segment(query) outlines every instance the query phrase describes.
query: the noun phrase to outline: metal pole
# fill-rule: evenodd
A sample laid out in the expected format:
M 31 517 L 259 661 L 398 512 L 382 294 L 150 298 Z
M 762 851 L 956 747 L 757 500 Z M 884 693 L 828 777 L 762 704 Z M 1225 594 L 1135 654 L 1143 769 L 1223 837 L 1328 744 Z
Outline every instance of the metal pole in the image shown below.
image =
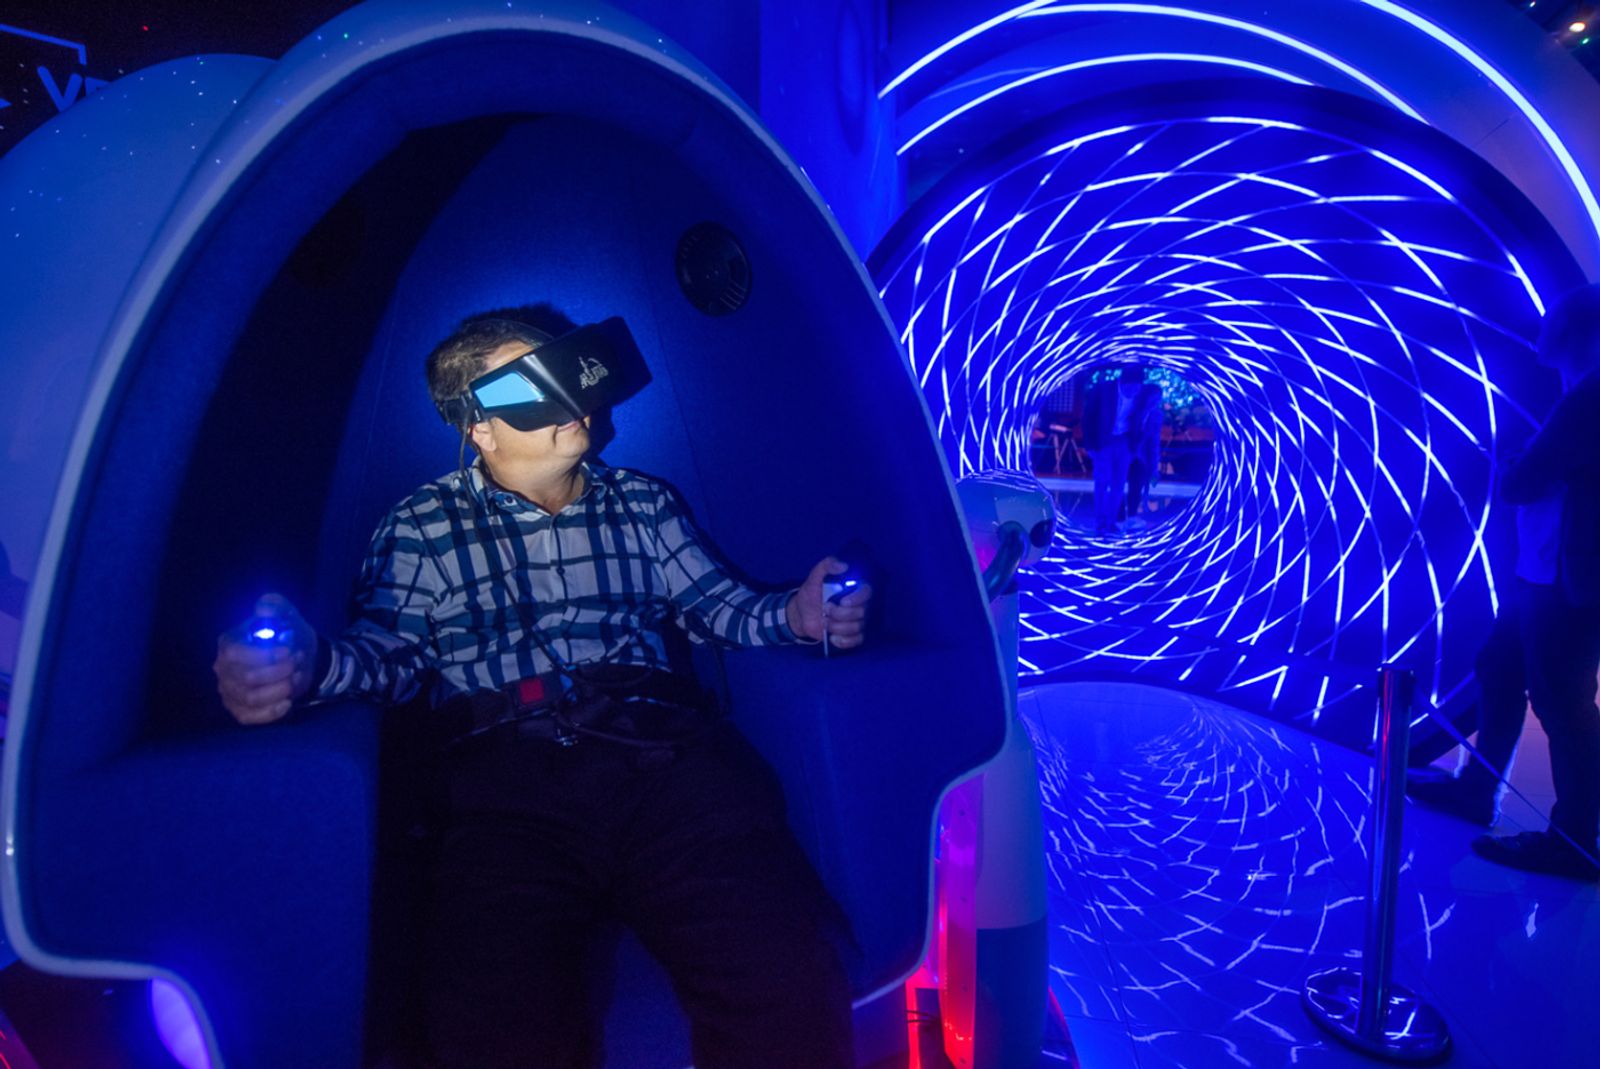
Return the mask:
M 1415 681 L 1411 673 L 1385 667 L 1380 674 L 1375 798 L 1370 851 L 1371 858 L 1358 1030 L 1365 1039 L 1378 1040 L 1383 1026 L 1383 1009 L 1388 1003 L 1392 971 L 1405 780 L 1409 749 L 1409 733 Z
M 1339 1040 L 1370 1056 L 1412 1065 L 1442 1061 L 1451 1051 L 1447 1027 L 1437 1011 L 1410 991 L 1392 982 L 1397 891 L 1410 723 L 1416 682 L 1410 672 L 1384 667 L 1379 675 L 1376 750 L 1376 776 L 1369 855 L 1370 865 L 1365 941 L 1360 974 L 1349 968 L 1329 970 L 1309 977 L 1303 990 L 1303 1006 L 1312 1019 Z

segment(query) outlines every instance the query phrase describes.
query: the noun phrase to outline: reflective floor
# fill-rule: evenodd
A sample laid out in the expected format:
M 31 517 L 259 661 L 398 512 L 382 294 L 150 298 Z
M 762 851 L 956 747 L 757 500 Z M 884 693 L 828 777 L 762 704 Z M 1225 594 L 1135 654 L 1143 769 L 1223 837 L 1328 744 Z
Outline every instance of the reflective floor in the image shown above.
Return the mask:
M 1093 479 L 1085 477 L 1064 477 L 1041 474 L 1038 479 L 1051 493 L 1058 521 L 1083 531 L 1092 532 L 1095 528 Z M 1150 489 L 1137 516 L 1123 519 L 1118 526 L 1123 533 L 1133 534 L 1170 519 L 1190 503 L 1200 489 L 1199 484 L 1165 481 Z
M 1378 1065 L 1325 1039 L 1300 1007 L 1300 989 L 1307 974 L 1358 959 L 1363 930 L 1370 759 L 1206 700 L 1132 684 L 1067 684 L 1022 691 L 1021 708 L 1039 748 L 1050 871 L 1052 983 L 1084 1069 Z M 1468 844 L 1481 829 L 1407 804 L 1395 979 L 1419 992 L 1444 1014 L 1456 1045 L 1450 1066 L 1510 1068 L 1600 1066 L 1600 887 L 1503 870 L 1471 855 Z M 1541 828 L 1544 822 L 1530 806 L 1511 799 L 1503 804 L 1500 832 Z M 1536 738 L 1526 742 L 1518 764 L 1536 775 L 1546 759 Z M 1537 805 L 1549 800 L 1524 789 Z

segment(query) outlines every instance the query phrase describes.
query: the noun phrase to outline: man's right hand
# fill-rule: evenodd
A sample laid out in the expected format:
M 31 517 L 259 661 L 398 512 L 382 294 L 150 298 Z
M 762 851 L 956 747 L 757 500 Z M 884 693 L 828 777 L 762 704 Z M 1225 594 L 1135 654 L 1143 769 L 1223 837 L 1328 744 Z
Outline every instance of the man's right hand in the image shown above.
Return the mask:
M 259 599 L 252 619 L 219 636 L 217 657 L 213 666 L 218 682 L 218 691 L 225 707 L 240 723 L 249 725 L 269 723 L 286 716 L 294 700 L 309 692 L 319 639 L 288 599 L 273 593 Z M 249 640 L 248 627 L 268 620 L 276 630 L 285 635 L 288 641 L 258 642 Z

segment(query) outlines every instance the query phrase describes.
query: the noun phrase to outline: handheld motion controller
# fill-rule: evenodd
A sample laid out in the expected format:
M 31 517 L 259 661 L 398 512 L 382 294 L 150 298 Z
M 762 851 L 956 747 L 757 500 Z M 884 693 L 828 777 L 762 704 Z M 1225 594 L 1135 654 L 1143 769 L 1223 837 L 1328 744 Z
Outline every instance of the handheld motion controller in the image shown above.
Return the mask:
M 832 555 L 847 565 L 846 571 L 824 579 L 822 594 L 825 605 L 838 603 L 868 582 L 870 571 L 869 563 L 870 555 L 864 545 L 858 541 L 852 541 Z M 827 629 L 827 615 L 824 611 L 822 649 L 824 657 L 830 656 L 833 644 Z

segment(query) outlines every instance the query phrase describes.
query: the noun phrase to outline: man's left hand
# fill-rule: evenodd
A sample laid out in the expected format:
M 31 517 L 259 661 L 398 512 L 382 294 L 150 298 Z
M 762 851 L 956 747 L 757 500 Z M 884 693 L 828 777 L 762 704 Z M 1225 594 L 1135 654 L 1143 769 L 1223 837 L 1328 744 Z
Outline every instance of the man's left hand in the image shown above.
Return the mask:
M 823 585 L 827 578 L 847 572 L 849 565 L 830 555 L 813 568 L 805 581 L 790 599 L 786 610 L 789 627 L 801 638 L 821 641 L 825 634 L 833 646 L 843 649 L 856 647 L 864 642 L 866 607 L 873 593 L 868 583 L 836 602 L 824 602 Z

